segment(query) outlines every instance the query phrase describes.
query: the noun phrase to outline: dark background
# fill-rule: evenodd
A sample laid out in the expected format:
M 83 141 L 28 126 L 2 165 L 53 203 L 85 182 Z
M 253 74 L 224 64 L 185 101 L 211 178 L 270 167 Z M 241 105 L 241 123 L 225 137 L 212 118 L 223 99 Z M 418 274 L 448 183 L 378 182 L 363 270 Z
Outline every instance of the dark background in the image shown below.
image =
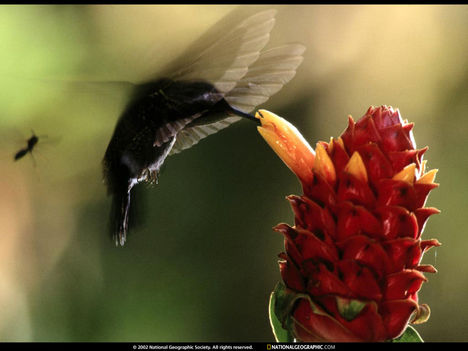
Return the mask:
M 236 6 L 0 6 L 0 341 L 273 341 L 267 313 L 269 294 L 278 280 L 277 255 L 283 248 L 282 237 L 270 229 L 279 222 L 293 222 L 293 215 L 284 196 L 301 191 L 298 182 L 258 134 L 253 124 L 243 121 L 204 140 L 191 149 L 168 159 L 157 186 L 138 185 L 135 227 L 125 248 L 115 248 L 107 235 L 109 203 L 101 177 L 101 159 L 125 101 L 119 90 L 111 86 L 70 84 L 69 80 L 137 80 L 145 77 L 149 62 L 155 72 L 183 51 L 197 37 Z M 261 107 L 275 112 L 295 124 L 311 144 L 340 135 L 346 126 L 348 113 L 359 119 L 370 105 L 391 105 L 399 108 L 404 118 L 415 122 L 414 134 L 419 147 L 429 145 L 427 169 L 440 168 L 437 180 L 442 185 L 430 195 L 428 205 L 438 207 L 443 213 L 431 218 L 422 237 L 439 239 L 444 245 L 426 253 L 424 263 L 434 264 L 440 272 L 423 285 L 419 300 L 430 305 L 433 313 L 428 323 L 416 327 L 426 341 L 468 341 L 468 318 L 466 264 L 467 163 L 468 93 L 468 6 L 308 6 L 258 6 L 250 9 L 278 8 L 277 20 L 269 46 L 292 41 L 305 43 L 307 52 L 294 80 Z M 33 156 L 14 163 L 11 158 L 31 134 L 31 128 L 42 137 Z

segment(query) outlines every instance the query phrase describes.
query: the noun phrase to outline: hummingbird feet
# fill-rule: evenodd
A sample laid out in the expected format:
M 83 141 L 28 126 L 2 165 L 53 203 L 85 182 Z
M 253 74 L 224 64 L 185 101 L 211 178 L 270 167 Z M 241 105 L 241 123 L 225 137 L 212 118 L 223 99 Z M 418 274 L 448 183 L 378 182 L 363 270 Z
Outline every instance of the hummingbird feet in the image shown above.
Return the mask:
M 148 175 L 147 180 L 150 184 L 158 184 L 159 176 L 158 172 L 154 170 L 155 171 L 149 171 Z
M 138 183 L 143 182 L 147 182 L 151 184 L 158 184 L 159 177 L 157 176 L 159 175 L 157 170 L 148 168 L 147 168 L 143 170 L 137 180 Z

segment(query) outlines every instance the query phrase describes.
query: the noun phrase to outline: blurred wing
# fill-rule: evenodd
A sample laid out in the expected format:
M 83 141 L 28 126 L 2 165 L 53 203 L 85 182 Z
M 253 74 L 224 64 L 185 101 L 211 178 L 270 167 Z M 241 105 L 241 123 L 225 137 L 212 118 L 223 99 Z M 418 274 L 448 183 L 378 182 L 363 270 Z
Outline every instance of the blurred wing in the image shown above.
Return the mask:
M 210 124 L 201 126 L 197 126 L 185 129 L 178 133 L 176 141 L 173 146 L 169 154 L 170 155 L 176 154 L 182 151 L 191 147 L 196 144 L 202 139 L 223 129 L 227 127 L 233 123 L 241 119 L 241 117 L 229 117 L 220 121 Z
M 250 112 L 257 106 L 263 103 L 276 93 L 295 76 L 296 70 L 303 60 L 304 46 L 299 44 L 289 44 L 262 52 L 258 60 L 248 68 L 248 72 L 225 96 L 226 101 L 232 106 L 245 112 Z M 169 155 L 175 154 L 194 145 L 207 136 L 215 133 L 220 130 L 241 119 L 241 117 L 229 117 L 220 121 L 206 125 L 196 126 L 182 130 L 177 136 L 177 139 Z
M 201 112 L 186 118 L 168 122 L 163 125 L 159 128 L 157 130 L 153 144 L 153 146 L 159 147 L 168 142 L 181 131 L 184 127 L 190 123 L 195 119 L 201 116 L 205 112 Z
M 163 71 L 168 73 L 161 75 L 176 80 L 202 80 L 212 83 L 218 91 L 225 94 L 234 88 L 236 84 L 248 71 L 248 67 L 258 59 L 261 51 L 269 40 L 270 32 L 274 26 L 276 10 L 266 10 L 251 16 L 234 26 L 230 24 L 232 17 L 223 19 L 193 45 L 173 64 Z M 217 40 L 207 42 L 207 37 L 216 35 Z M 219 37 L 219 33 L 227 32 L 224 28 L 228 28 L 227 34 Z
M 145 82 L 134 83 L 129 81 L 122 81 L 82 79 L 45 79 L 39 80 L 48 83 L 54 82 L 68 83 L 73 92 L 99 95 L 113 93 L 113 89 L 125 97 L 123 101 L 128 101 L 139 85 L 154 81 L 163 77 L 175 80 L 203 80 L 214 84 L 218 91 L 224 94 L 234 88 L 236 84 L 247 72 L 250 65 L 258 59 L 260 52 L 268 42 L 270 33 L 274 25 L 276 10 L 268 10 L 260 12 L 245 19 L 250 9 L 240 8 L 222 19 L 197 40 L 177 59 L 162 71 L 148 73 L 151 78 Z M 144 63 L 147 71 L 151 70 L 151 62 Z
M 303 60 L 304 46 L 299 44 L 290 44 L 271 49 L 263 52 L 257 62 L 249 68 L 248 73 L 238 83 L 235 88 L 226 95 L 225 100 L 232 106 L 245 112 L 250 112 L 257 106 L 267 101 L 270 97 L 276 93 L 295 76 L 296 70 Z

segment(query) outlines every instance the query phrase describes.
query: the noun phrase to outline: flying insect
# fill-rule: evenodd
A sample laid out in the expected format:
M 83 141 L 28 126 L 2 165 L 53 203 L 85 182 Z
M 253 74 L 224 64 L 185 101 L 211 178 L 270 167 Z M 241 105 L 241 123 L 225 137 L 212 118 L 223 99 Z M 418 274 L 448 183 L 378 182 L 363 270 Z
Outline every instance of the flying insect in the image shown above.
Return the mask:
M 30 153 L 32 157 L 32 152 L 39 140 L 39 137 L 32 130 L 32 136 L 28 139 L 26 143 L 27 143 L 26 147 L 23 148 L 17 151 L 14 156 L 14 161 L 17 161 L 22 158 L 29 153 Z

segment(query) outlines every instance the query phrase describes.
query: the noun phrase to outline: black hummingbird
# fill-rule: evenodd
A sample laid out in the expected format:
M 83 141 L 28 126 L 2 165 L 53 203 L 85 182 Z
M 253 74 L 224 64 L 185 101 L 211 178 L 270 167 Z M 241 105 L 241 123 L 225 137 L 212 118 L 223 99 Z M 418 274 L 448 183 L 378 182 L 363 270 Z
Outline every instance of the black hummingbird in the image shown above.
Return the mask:
M 256 14 L 234 25 L 222 22 L 228 29 L 224 34 L 205 44 L 206 36 L 201 38 L 201 43 L 168 68 L 162 78 L 154 79 L 134 86 L 131 99 L 117 123 L 103 160 L 104 177 L 109 193 L 113 198 L 111 213 L 111 232 L 117 246 L 125 244 L 128 227 L 128 216 L 132 186 L 142 182 L 157 182 L 158 173 L 167 156 L 177 153 L 196 144 L 199 140 L 224 128 L 242 118 L 258 121 L 248 113 L 283 87 L 295 74 L 297 68 L 303 60 L 302 55 L 305 49 L 301 44 L 289 44 L 262 51 L 267 42 L 275 21 L 276 10 L 268 10 Z M 218 27 L 214 27 L 211 33 L 217 35 Z

